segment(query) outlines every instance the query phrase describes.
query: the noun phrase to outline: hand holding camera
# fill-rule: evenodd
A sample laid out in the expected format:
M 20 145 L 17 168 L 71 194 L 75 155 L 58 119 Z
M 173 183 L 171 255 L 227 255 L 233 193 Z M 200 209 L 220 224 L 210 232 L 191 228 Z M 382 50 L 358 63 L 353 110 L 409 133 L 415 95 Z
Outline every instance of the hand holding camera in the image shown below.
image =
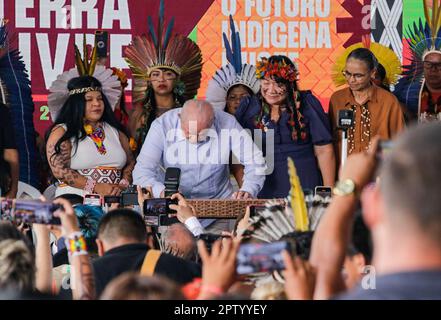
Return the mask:
M 176 193 L 171 196 L 172 201 L 173 200 L 178 200 L 178 204 L 170 204 L 170 209 L 176 211 L 176 216 L 181 223 L 185 223 L 186 220 L 192 217 L 196 217 L 196 213 L 194 207 L 190 206 L 182 195 L 178 193 Z
M 63 236 L 67 236 L 75 232 L 79 232 L 80 230 L 78 223 L 77 217 L 75 213 L 74 209 L 68 200 L 60 198 L 54 200 L 54 204 L 58 204 L 61 209 L 57 211 L 53 214 L 61 220 L 61 227 Z

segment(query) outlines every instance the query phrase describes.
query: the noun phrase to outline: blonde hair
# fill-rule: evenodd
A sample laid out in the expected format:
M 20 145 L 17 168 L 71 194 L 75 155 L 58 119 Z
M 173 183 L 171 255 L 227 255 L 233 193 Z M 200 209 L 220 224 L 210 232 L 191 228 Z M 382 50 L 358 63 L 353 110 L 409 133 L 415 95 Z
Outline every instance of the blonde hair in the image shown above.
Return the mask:
M 9 239 L 7 240 L 0 241 L 0 289 L 9 288 L 22 291 L 29 291 L 34 289 L 35 279 L 35 268 L 33 256 L 26 244 L 21 240 L 15 240 Z
M 272 281 L 267 282 L 260 285 L 255 288 L 251 294 L 251 299 L 254 300 L 286 300 L 286 296 L 285 292 L 284 285 L 276 281 L 272 280 Z

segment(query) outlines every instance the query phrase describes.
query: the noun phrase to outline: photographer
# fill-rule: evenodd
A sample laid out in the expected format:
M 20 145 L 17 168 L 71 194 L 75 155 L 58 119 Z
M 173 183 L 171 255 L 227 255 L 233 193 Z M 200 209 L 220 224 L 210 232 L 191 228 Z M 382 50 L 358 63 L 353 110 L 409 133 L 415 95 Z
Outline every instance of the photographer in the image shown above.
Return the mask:
M 314 296 L 320 299 L 328 298 L 344 290 L 341 271 L 350 237 L 351 223 L 360 194 L 363 208 L 363 217 L 372 234 L 374 246 L 372 263 L 375 268 L 375 274 L 368 274 L 375 277 L 376 290 L 367 290 L 360 284 L 354 289 L 338 298 L 347 299 L 440 299 L 441 257 L 441 214 L 440 210 L 441 179 L 439 165 L 441 158 L 441 124 L 433 123 L 412 128 L 399 137 L 392 150 L 382 162 L 378 182 L 374 185 L 368 185 L 373 179 L 377 163 L 376 156 L 377 141 L 375 139 L 369 152 L 361 153 L 351 156 L 342 170 L 336 194 L 316 232 L 311 253 L 311 264 L 317 268 L 317 280 Z
M 97 242 L 99 255 L 100 257 L 93 262 L 94 273 L 96 278 L 96 285 L 98 297 L 101 294 L 108 283 L 119 275 L 127 271 L 140 271 L 146 259 L 149 259 L 147 254 L 152 249 L 147 245 L 148 237 L 144 220 L 140 215 L 133 211 L 128 209 L 118 209 L 112 211 L 105 215 L 99 224 Z M 197 264 L 185 261 L 171 255 L 162 253 L 158 256 L 156 261 L 150 261 L 152 274 L 157 275 L 162 275 L 178 283 L 183 284 L 189 282 L 194 278 L 200 276 L 200 268 Z

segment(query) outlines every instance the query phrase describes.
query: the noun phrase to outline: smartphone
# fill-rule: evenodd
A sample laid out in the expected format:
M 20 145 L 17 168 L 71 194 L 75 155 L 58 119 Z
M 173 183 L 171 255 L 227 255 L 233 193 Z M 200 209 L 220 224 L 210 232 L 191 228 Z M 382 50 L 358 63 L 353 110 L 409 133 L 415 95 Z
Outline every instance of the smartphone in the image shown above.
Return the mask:
M 270 243 L 253 243 L 241 245 L 237 254 L 237 273 L 241 275 L 264 272 L 270 272 L 276 270 L 281 270 L 285 269 L 282 254 L 281 254 L 283 250 L 287 250 L 288 252 L 292 252 L 291 246 L 290 242 L 282 241 Z
M 315 195 L 318 195 L 324 198 L 331 197 L 332 197 L 332 188 L 327 186 L 316 186 L 315 189 Z
M 253 218 L 254 217 L 259 213 L 265 210 L 266 206 L 261 206 L 253 205 L 251 206 L 250 207 L 250 218 Z
M 210 233 L 204 233 L 199 235 L 199 240 L 203 240 L 208 251 L 209 252 L 211 252 L 212 247 L 215 241 L 216 241 L 222 238 L 222 235 L 218 234 Z
M 129 185 L 126 190 L 124 190 L 121 194 L 121 205 L 124 207 L 130 206 L 139 205 L 138 201 L 138 197 L 137 186 L 133 185 Z
M 102 197 L 98 194 L 88 194 L 84 196 L 84 199 L 83 204 L 86 205 L 97 206 L 101 206 L 103 205 L 103 201 Z
M 180 176 L 181 172 L 180 168 L 172 167 L 166 168 L 164 184 L 165 186 L 165 192 L 164 190 L 165 197 L 169 197 L 178 192 L 179 187 L 180 183 Z
M 54 217 L 54 212 L 62 208 L 61 205 L 33 200 L 15 200 L 13 207 L 13 217 L 15 221 L 19 223 L 23 222 L 28 224 L 32 223 L 54 225 L 61 225 L 61 221 L 59 217 Z
M 13 205 L 13 200 L 11 199 L 4 199 L 6 200 L 2 200 L 0 206 L 0 220 L 9 221 L 13 221 L 12 213 Z
M 156 198 L 154 199 L 147 199 L 144 201 L 143 208 L 144 219 L 146 224 L 154 226 L 164 226 L 172 224 L 178 222 L 177 218 L 169 218 L 168 215 L 176 213 L 176 211 L 170 209 L 170 205 L 173 204 L 177 205 L 179 200 L 175 199 L 173 200 L 169 198 Z
M 170 209 L 170 205 L 173 204 L 177 205 L 179 200 L 175 199 L 165 198 L 155 198 L 153 199 L 147 199 L 144 201 L 144 205 L 143 210 L 144 215 L 157 215 L 155 216 L 162 214 L 173 214 L 177 211 Z
M 99 30 L 95 32 L 95 45 L 97 52 L 97 57 L 100 58 L 104 58 L 108 57 L 108 32 Z
M 119 203 L 117 204 L 121 203 L 121 197 L 119 196 L 113 196 L 108 195 L 104 196 L 104 204 L 110 204 Z

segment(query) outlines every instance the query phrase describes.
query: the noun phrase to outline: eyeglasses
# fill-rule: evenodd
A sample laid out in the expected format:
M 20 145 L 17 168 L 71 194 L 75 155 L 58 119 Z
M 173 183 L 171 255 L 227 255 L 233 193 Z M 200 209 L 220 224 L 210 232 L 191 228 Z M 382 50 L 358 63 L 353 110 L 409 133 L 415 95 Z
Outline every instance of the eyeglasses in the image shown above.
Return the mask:
M 441 70 L 441 63 L 435 63 L 428 61 L 424 61 L 423 63 L 424 69 L 430 70 L 439 71 Z
M 367 74 L 363 74 L 355 73 L 354 74 L 350 73 L 347 71 L 343 71 L 342 73 L 344 77 L 348 80 L 352 77 L 354 77 L 354 79 L 358 81 L 358 80 L 362 80 Z

